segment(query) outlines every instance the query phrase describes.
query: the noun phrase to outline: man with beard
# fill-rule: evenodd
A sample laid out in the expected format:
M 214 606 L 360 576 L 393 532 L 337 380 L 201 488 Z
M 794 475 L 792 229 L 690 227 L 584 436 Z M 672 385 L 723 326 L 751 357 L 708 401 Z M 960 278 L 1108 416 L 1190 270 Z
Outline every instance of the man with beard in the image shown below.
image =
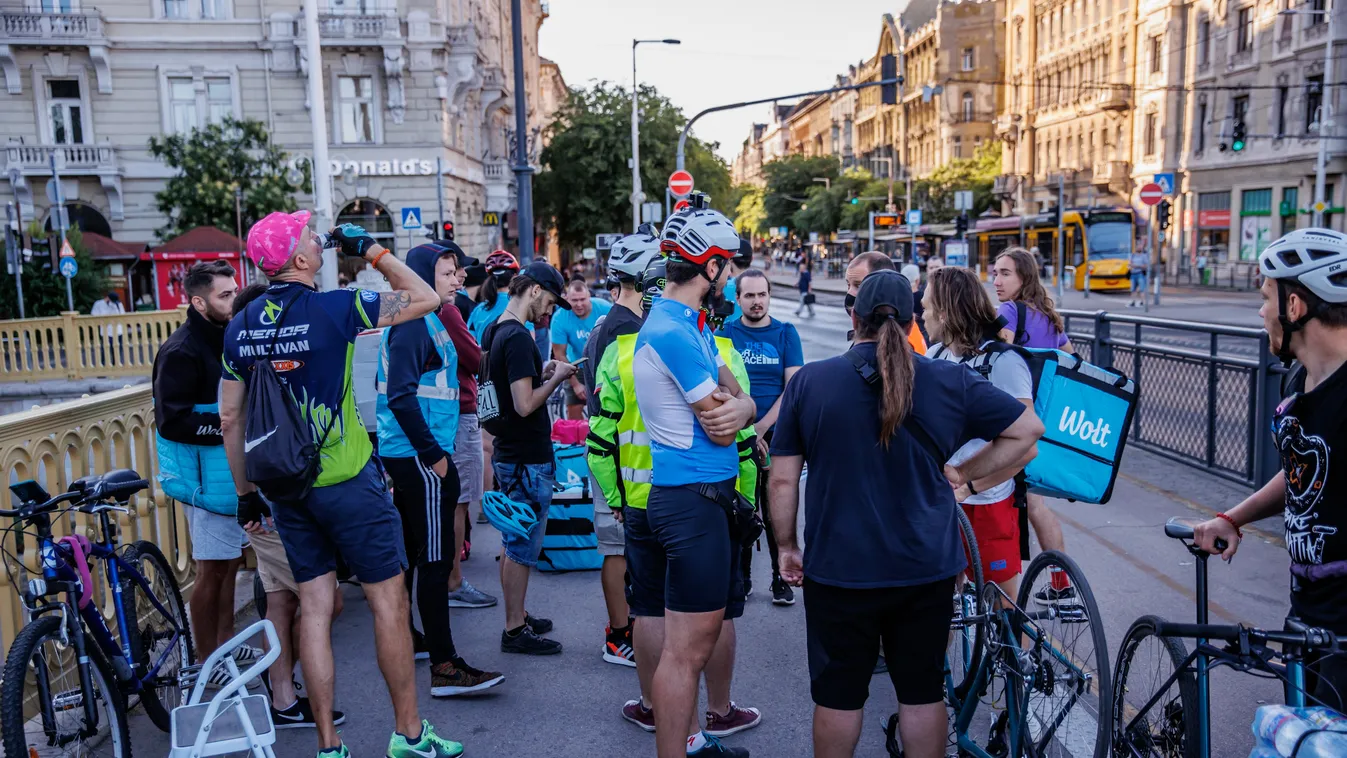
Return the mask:
M 233 268 L 224 261 L 195 263 L 183 282 L 190 305 L 185 323 L 174 331 L 159 350 L 153 368 L 153 392 L 158 440 L 157 448 L 165 492 L 184 505 L 190 527 L 193 559 L 198 563 L 190 619 L 199 658 L 203 659 L 234 634 L 234 576 L 241 562 L 244 533 L 235 518 L 238 500 L 223 446 L 218 401 L 218 389 L 225 330 L 238 289 Z M 235 658 L 252 660 L 258 654 L 255 648 L 243 646 Z
M 755 404 L 755 431 L 766 464 L 765 451 L 770 444 L 772 431 L 780 409 L 780 399 L 787 383 L 804 364 L 801 340 L 793 324 L 772 319 L 768 312 L 770 300 L 770 282 L 762 271 L 750 268 L 739 276 L 737 282 L 738 297 L 743 310 L 742 318 L 726 323 L 723 334 L 732 340 L 735 348 L 742 356 L 750 382 L 750 394 Z M 778 547 L 769 523 L 766 532 L 773 574 L 771 585 L 773 603 L 777 605 L 793 605 L 795 601 L 793 590 L 780 578 Z M 751 593 L 750 570 L 753 548 L 750 544 L 744 549 L 742 567 L 746 583 Z M 758 488 L 759 507 L 761 514 L 768 515 L 765 481 L 760 480 Z

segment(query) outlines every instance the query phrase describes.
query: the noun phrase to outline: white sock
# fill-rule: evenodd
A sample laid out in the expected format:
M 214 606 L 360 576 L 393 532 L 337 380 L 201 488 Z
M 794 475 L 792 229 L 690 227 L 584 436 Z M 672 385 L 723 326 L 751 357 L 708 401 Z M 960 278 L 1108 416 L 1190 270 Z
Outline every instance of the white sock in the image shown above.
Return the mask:
M 691 754 L 699 750 L 707 744 L 707 739 L 704 732 L 699 731 L 694 735 L 689 736 L 687 743 L 687 753 Z

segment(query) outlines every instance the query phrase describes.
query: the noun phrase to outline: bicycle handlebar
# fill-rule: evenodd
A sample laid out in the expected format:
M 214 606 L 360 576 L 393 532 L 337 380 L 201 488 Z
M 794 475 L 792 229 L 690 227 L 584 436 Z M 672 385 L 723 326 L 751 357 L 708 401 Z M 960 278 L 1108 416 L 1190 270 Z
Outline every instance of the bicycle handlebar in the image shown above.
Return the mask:
M 142 478 L 117 482 L 100 481 L 90 490 L 72 490 L 56 496 L 40 504 L 31 506 L 25 505 L 17 509 L 0 509 L 0 517 L 7 518 L 16 517 L 25 518 L 54 511 L 63 503 L 77 501 L 82 510 L 86 506 L 110 499 L 123 499 L 149 487 L 149 481 Z
M 1162 622 L 1157 627 L 1157 635 L 1168 637 L 1197 638 L 1235 643 L 1244 638 L 1256 644 L 1273 643 L 1325 650 L 1340 649 L 1343 644 L 1333 632 L 1320 628 L 1310 627 L 1292 620 L 1287 623 L 1292 628 L 1286 631 L 1270 631 L 1242 625 L 1220 625 Z
M 0 509 L 0 517 L 31 517 L 56 510 L 62 503 L 69 502 L 81 497 L 81 493 L 75 492 L 68 492 L 57 496 L 41 504 L 31 507 L 22 507 L 12 510 Z

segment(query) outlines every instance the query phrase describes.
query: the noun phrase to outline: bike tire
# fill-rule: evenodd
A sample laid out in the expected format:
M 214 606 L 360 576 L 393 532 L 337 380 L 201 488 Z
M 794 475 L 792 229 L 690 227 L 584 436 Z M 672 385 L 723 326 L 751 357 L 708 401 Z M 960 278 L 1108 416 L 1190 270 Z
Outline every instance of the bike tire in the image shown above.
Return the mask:
M 3 683 L 0 687 L 0 723 L 4 724 L 2 744 L 6 756 L 30 756 L 25 724 L 24 701 L 30 663 L 44 641 L 59 637 L 62 618 L 53 614 L 37 618 L 23 627 L 12 643 L 3 669 Z M 108 754 L 117 758 L 130 758 L 132 752 L 125 698 L 110 665 L 92 640 L 86 640 L 91 679 L 101 695 L 95 694 L 95 698 L 106 703 L 102 716 L 108 720 L 107 736 L 112 740 Z M 35 750 L 46 746 L 34 744 Z
M 148 564 L 156 575 L 164 579 L 162 597 L 156 597 L 174 618 L 168 619 L 180 631 L 178 666 L 156 673 L 169 681 L 156 687 L 144 687 L 139 692 L 141 704 L 153 724 L 162 731 L 169 732 L 171 722 L 171 710 L 182 702 L 182 692 L 177 683 L 179 670 L 196 662 L 189 621 L 179 586 L 169 563 L 157 546 L 141 539 L 129 546 L 122 554 L 123 560 L 134 567 L 149 581 L 142 567 Z M 152 625 L 142 628 L 142 624 L 164 619 L 147 600 L 141 598 L 143 590 L 132 578 L 123 576 L 121 581 L 123 600 L 130 621 L 126 632 L 133 654 L 133 665 L 137 676 L 144 676 L 158 657 L 151 652 L 152 645 L 147 644 L 147 632 L 153 631 Z M 145 622 L 141 620 L 141 612 L 147 612 L 153 616 Z M 171 659 L 163 664 L 166 668 L 172 666 Z
M 266 618 L 268 603 L 266 590 L 259 572 L 255 573 L 252 585 L 252 589 L 256 614 L 260 620 Z
M 1104 626 L 1094 595 L 1082 570 L 1068 555 L 1055 551 L 1044 551 L 1036 556 L 1024 573 L 1016 602 L 1021 611 L 1035 607 L 1034 590 L 1039 577 L 1049 577 L 1053 568 L 1062 569 L 1076 594 L 1075 601 L 1083 611 L 1084 624 L 1088 624 L 1092 650 L 1086 653 L 1087 661 L 1072 651 L 1062 652 L 1061 635 L 1055 635 L 1053 649 L 1064 658 L 1072 660 L 1073 666 L 1083 664 L 1092 674 L 1097 687 L 1095 710 L 1094 758 L 1108 758 L 1112 733 L 1112 706 L 1111 668 Z M 1031 716 L 1042 724 L 1044 720 L 1033 714 L 1032 707 L 1035 694 L 1046 694 L 1049 701 L 1056 693 L 1055 685 L 1052 693 L 1038 693 L 1024 688 L 1025 682 L 1013 682 L 1008 676 L 1005 685 L 1018 687 L 1024 698 L 1026 722 Z M 1032 728 L 1026 728 L 1021 735 L 1034 743 L 1029 746 L 1032 755 L 1047 757 L 1056 754 L 1047 750 L 1052 734 L 1041 739 L 1032 734 Z M 1024 639 L 1028 621 L 1022 612 L 1013 614 L 1015 637 Z M 1088 753 L 1064 750 L 1061 754 L 1084 758 Z M 1081 622 L 1064 620 L 1060 626 L 1076 628 Z M 1052 682 L 1061 677 L 1054 672 Z M 1067 727 L 1067 736 L 1071 739 L 1071 728 Z M 1044 628 L 1045 632 L 1052 636 L 1051 629 Z M 1083 635 L 1074 635 L 1075 640 Z M 1041 627 L 1045 624 L 1034 622 Z
M 957 699 L 961 700 L 967 697 L 973 674 L 978 670 L 985 650 L 987 629 L 985 624 L 978 623 L 971 626 L 958 625 L 953 628 L 947 648 L 945 664 Z M 985 580 L 977 540 L 970 521 L 960 505 L 956 512 L 963 542 L 969 561 L 972 577 L 956 593 L 955 602 L 960 604 L 959 610 L 960 618 L 964 609 L 969 609 L 975 614 L 983 612 L 982 601 Z
M 1112 716 L 1114 725 L 1113 744 L 1115 754 L 1134 758 L 1197 758 L 1198 733 L 1196 676 L 1191 669 L 1179 669 L 1187 657 L 1186 645 L 1179 639 L 1157 635 L 1158 626 L 1165 620 L 1153 615 L 1137 618 L 1128 630 L 1119 649 L 1113 676 Z M 1146 714 L 1138 713 L 1132 718 L 1145 717 L 1145 724 L 1138 724 L 1129 731 L 1126 726 L 1129 719 L 1127 712 L 1149 701 L 1154 694 L 1151 690 L 1169 677 L 1168 673 L 1148 686 L 1145 682 L 1133 682 L 1133 676 L 1145 673 L 1134 668 L 1136 654 L 1148 637 L 1160 642 L 1162 654 L 1168 657 L 1172 671 L 1177 671 L 1175 699 L 1159 701 L 1152 709 L 1158 709 L 1158 718 L 1153 720 Z M 1137 691 L 1134 697 L 1128 697 L 1133 689 Z

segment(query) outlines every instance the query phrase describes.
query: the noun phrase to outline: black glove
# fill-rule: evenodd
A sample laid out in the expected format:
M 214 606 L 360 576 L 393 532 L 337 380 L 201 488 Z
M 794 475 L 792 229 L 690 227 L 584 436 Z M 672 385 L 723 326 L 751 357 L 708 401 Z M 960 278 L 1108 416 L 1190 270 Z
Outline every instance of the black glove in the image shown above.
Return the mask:
M 337 226 L 330 233 L 331 238 L 337 240 L 340 244 L 340 251 L 347 256 L 364 258 L 368 250 L 377 243 L 363 228 L 357 225 L 348 223 Z
M 254 523 L 261 523 L 263 517 L 270 517 L 272 513 L 269 507 L 258 491 L 254 491 L 238 497 L 238 505 L 236 518 L 239 525 L 244 526 Z

